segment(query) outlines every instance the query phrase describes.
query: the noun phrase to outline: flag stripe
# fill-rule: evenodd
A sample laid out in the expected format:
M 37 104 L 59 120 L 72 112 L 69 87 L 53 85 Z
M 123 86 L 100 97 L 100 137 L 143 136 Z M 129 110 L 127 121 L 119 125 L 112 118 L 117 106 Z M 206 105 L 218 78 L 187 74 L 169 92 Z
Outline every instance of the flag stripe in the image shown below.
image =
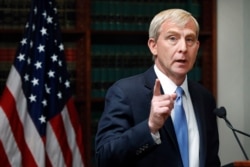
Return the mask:
M 0 109 L 0 125 L 1 123 L 0 136 L 1 142 L 4 143 L 3 146 L 5 151 L 4 151 L 7 156 L 8 156 L 8 160 L 11 165 L 11 166 L 15 166 L 20 163 L 19 161 L 15 161 L 15 160 L 20 159 L 21 154 L 15 141 L 14 137 L 10 128 L 9 122 L 7 117 L 6 116 L 6 115 L 2 109 L 1 107 Z M 16 157 L 15 159 L 13 158 L 12 157 L 12 156 Z
M 84 160 L 84 150 L 82 149 L 78 149 L 80 148 L 84 148 L 83 145 L 82 130 L 78 120 L 79 120 L 79 117 L 78 117 L 76 112 L 67 112 L 69 118 L 70 118 L 75 134 L 78 134 L 75 136 L 76 142 L 76 144 L 79 146 L 75 149 L 79 150 L 74 154 L 76 155 L 73 157 L 80 156 L 81 156 L 81 159 Z M 76 111 L 74 103 L 72 98 L 70 98 L 67 104 L 65 105 L 67 105 L 67 109 L 70 111 Z M 68 125 L 64 125 L 67 127 L 68 127 Z M 71 149 L 73 149 L 72 146 Z M 79 154 L 78 152 L 79 151 Z
M 5 91 L 4 89 L 3 98 L 1 100 L 2 107 L 9 121 L 11 130 L 12 131 L 16 133 L 12 133 L 14 136 L 15 140 L 22 155 L 26 155 L 21 158 L 23 159 L 21 162 L 23 167 L 24 166 L 26 167 L 33 166 L 33 167 L 37 166 L 37 165 L 26 143 L 24 137 L 24 131 L 22 123 L 19 118 L 18 113 L 15 107 L 15 100 L 7 87 L 6 87 Z
M 46 155 L 46 167 L 53 167 L 51 161 L 50 161 L 48 153 Z
M 55 132 L 56 137 L 61 148 L 64 159 L 67 166 L 72 166 L 72 154 L 68 144 L 67 139 L 68 136 L 66 135 L 65 128 L 63 125 L 63 121 L 61 115 L 61 113 L 50 120 L 50 123 L 54 132 Z
M 6 154 L 4 150 L 4 147 L 0 139 L 0 155 L 1 165 L 5 167 L 11 167 L 10 162 L 9 164 L 8 156 Z
M 0 138 L 2 145 L 4 149 L 4 150 L 0 152 L 4 152 L 0 154 L 3 155 L 5 154 L 7 156 L 10 166 L 19 166 L 17 165 L 21 162 L 17 161 L 14 161 L 20 159 L 21 154 L 19 150 L 17 145 L 16 144 L 14 137 L 11 131 L 8 119 L 6 116 L 6 115 L 2 109 L 2 107 L 0 107 Z M 17 158 L 12 158 L 13 156 Z
M 66 105 L 67 107 L 64 107 L 63 111 L 61 113 L 63 120 L 64 126 L 66 130 L 66 134 L 68 143 L 69 143 L 69 147 L 70 147 L 73 158 L 73 162 L 72 166 L 77 166 L 80 164 L 75 164 L 73 163 L 80 162 L 81 162 L 83 158 L 80 156 L 82 155 L 79 149 L 83 147 L 79 147 L 79 143 L 82 143 L 82 139 L 81 141 L 77 141 L 77 134 L 75 133 L 78 132 L 78 137 L 79 136 L 83 136 L 79 134 L 81 134 L 81 131 L 79 132 L 78 128 L 77 130 L 74 130 L 74 127 L 72 126 L 74 122 L 73 120 L 67 118 L 70 118 L 70 116 L 69 114 L 71 113 L 71 115 L 77 115 L 72 113 L 73 112 L 69 112 L 68 107 L 68 105 Z M 74 120 L 79 120 L 76 118 L 74 118 Z M 69 100 L 69 102 L 67 104 L 71 102 Z M 77 128 L 76 126 L 75 128 Z M 83 165 L 83 162 L 82 163 Z
M 57 140 L 57 138 L 55 134 L 51 125 L 52 124 L 48 124 L 47 129 L 47 133 L 51 135 L 47 136 L 46 145 L 46 150 L 51 163 L 53 167 L 62 167 L 66 166 L 65 163 L 60 146 Z

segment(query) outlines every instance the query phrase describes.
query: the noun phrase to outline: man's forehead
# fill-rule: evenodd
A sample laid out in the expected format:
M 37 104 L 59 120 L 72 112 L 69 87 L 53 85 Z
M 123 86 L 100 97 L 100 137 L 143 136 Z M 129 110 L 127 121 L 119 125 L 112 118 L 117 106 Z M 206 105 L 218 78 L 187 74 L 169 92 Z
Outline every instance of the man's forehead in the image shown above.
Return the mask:
M 196 34 L 197 30 L 197 28 L 195 24 L 192 20 L 189 20 L 189 21 L 185 23 L 181 22 L 177 22 L 166 20 L 166 22 L 165 20 L 161 26 L 160 31 L 160 32 L 164 31 L 164 32 L 168 31 L 166 32 L 176 32 L 185 30 L 186 31 L 192 34 Z

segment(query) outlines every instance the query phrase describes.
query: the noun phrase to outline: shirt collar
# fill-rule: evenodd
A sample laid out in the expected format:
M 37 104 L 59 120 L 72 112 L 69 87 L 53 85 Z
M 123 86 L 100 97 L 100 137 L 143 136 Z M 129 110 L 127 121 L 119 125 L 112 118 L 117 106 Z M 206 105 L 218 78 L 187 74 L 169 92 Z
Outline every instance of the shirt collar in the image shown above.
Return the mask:
M 154 64 L 154 69 L 157 76 L 161 83 L 162 88 L 164 92 L 164 94 L 170 94 L 174 93 L 177 87 L 177 86 L 172 80 L 159 70 L 159 68 L 155 65 Z M 181 86 L 184 91 L 185 96 L 188 92 L 188 88 L 187 76 L 187 74 L 184 81 L 180 86 L 180 88 Z

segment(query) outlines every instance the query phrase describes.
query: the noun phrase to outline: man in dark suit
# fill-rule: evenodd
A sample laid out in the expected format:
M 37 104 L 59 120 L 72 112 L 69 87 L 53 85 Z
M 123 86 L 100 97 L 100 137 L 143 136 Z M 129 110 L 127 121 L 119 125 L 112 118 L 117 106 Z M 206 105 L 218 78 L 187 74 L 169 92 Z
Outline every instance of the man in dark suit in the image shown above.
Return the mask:
M 192 68 L 195 62 L 199 46 L 198 36 L 199 32 L 199 26 L 196 20 L 189 12 L 179 9 L 170 9 L 161 12 L 154 17 L 150 24 L 148 45 L 150 50 L 153 55 L 154 65 L 145 72 L 141 74 L 120 80 L 110 87 L 106 95 L 105 108 L 102 116 L 99 122 L 98 129 L 96 136 L 96 163 L 98 167 L 206 167 L 220 167 L 220 162 L 218 154 L 219 145 L 218 132 L 216 118 L 212 111 L 216 108 L 215 100 L 211 93 L 199 84 L 188 80 L 187 74 Z M 187 134 L 188 162 L 182 160 L 181 148 L 177 139 L 177 133 L 179 133 L 175 128 L 174 118 L 177 117 L 175 108 L 177 96 L 175 92 L 178 86 L 185 92 L 182 96 L 182 105 L 184 109 L 187 126 L 188 136 Z M 182 127 L 184 126 L 184 121 L 176 123 Z

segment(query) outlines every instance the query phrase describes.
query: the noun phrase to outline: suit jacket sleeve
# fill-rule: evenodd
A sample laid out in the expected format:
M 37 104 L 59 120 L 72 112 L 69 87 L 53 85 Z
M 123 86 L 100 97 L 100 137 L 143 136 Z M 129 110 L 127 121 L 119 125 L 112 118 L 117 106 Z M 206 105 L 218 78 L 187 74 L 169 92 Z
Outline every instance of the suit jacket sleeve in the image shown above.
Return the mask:
M 128 96 L 128 92 L 120 87 L 119 88 L 119 84 L 115 84 L 109 89 L 107 93 L 106 98 L 105 108 L 102 116 L 99 122 L 97 135 L 96 136 L 96 154 L 97 166 L 101 167 L 124 166 L 129 166 L 131 162 L 135 162 L 135 159 L 139 159 L 143 154 L 145 154 L 156 145 L 150 133 L 148 125 L 148 115 L 144 113 L 149 113 L 149 105 L 146 104 L 151 101 L 145 102 L 145 100 L 141 106 L 139 101 L 135 99 L 140 97 L 140 90 L 137 90 L 139 96 L 135 97 L 137 93 L 135 93 L 131 96 Z M 136 119 L 132 110 L 135 111 L 136 109 L 130 107 L 134 106 L 138 106 L 142 107 L 139 111 L 145 111 L 141 113 L 141 117 L 137 117 L 141 120 Z M 136 101 L 137 105 L 132 105 L 133 101 Z M 128 90 L 131 92 L 132 90 Z

